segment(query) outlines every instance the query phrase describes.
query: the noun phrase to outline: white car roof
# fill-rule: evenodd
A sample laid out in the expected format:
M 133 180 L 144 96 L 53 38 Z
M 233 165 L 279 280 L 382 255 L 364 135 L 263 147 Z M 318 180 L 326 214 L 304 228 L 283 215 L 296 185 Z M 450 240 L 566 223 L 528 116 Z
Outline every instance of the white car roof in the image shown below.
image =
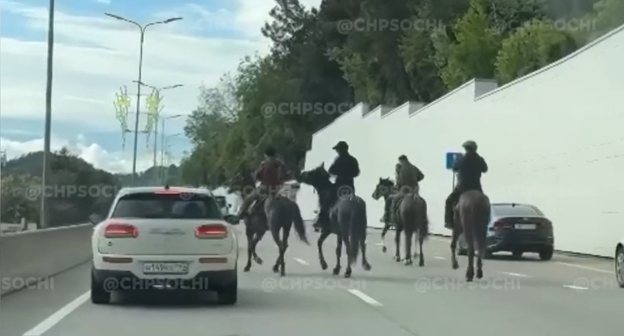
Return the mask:
M 124 196 L 137 193 L 148 193 L 165 190 L 165 186 L 146 186 L 142 187 L 128 187 L 122 188 L 119 192 L 118 197 Z M 169 190 L 173 190 L 178 191 L 181 193 L 197 194 L 201 194 L 209 196 L 214 196 L 210 190 L 202 188 L 169 186 Z

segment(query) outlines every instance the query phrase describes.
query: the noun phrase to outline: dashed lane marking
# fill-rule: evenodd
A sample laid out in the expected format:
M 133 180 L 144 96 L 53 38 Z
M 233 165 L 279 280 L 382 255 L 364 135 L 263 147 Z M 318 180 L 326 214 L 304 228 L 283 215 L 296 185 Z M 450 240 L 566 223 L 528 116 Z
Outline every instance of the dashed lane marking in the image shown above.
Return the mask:
M 373 306 L 382 306 L 384 305 L 369 296 L 360 291 L 356 289 L 348 289 L 347 291 L 353 295 L 357 297 L 366 303 Z
M 306 266 L 310 264 L 306 261 L 302 259 L 298 258 L 292 258 L 296 261 L 303 265 L 307 265 Z
M 532 276 L 527 275 L 518 273 L 508 272 L 501 272 L 499 273 L 504 274 L 506 275 L 518 277 L 531 278 Z
M 444 260 L 446 260 L 446 258 L 441 256 L 435 256 L 435 259 Z
M 563 285 L 563 287 L 572 289 L 577 290 L 587 290 L 590 288 L 578 286 L 572 285 Z
M 80 296 L 57 311 L 51 315 L 43 321 L 30 330 L 23 334 L 23 336 L 40 336 L 49 330 L 57 324 L 71 313 L 78 308 L 87 301 L 90 297 L 90 290 Z

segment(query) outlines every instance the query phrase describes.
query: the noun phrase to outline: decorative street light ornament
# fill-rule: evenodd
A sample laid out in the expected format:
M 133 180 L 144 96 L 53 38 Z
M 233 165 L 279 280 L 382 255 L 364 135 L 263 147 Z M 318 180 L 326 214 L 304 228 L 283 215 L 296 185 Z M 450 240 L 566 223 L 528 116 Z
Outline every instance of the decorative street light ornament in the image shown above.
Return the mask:
M 156 131 L 154 125 L 156 125 L 159 119 L 160 113 L 165 106 L 160 106 L 163 98 L 160 94 L 159 90 L 153 89 L 151 94 L 147 96 L 146 100 L 147 112 L 147 120 L 145 128 L 147 146 L 149 149 L 149 143 L 150 135 L 152 131 Z
M 120 93 L 116 93 L 116 98 L 114 102 L 114 106 L 116 110 L 116 117 L 119 122 L 121 126 L 122 144 L 122 149 L 125 148 L 125 142 L 126 130 L 128 129 L 128 125 L 127 121 L 131 104 L 131 99 L 128 95 L 126 86 L 122 86 L 120 89 Z

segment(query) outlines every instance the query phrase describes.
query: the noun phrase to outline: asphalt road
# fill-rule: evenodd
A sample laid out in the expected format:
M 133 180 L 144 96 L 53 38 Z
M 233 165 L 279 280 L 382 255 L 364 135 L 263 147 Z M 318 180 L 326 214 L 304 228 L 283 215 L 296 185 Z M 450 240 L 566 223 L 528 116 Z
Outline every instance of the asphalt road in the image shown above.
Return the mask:
M 392 230 L 387 238 L 389 251 L 384 255 L 379 244 L 379 231 L 370 231 L 368 242 L 368 257 L 373 269 L 366 273 L 358 263 L 350 280 L 330 275 L 335 259 L 335 237 L 328 238 L 324 250 L 330 268 L 326 271 L 320 270 L 315 245 L 305 246 L 292 236 L 287 254 L 287 276 L 281 279 L 270 271 L 276 256 L 276 248 L 268 235 L 260 244 L 258 251 L 265 263 L 239 275 L 239 300 L 237 306 L 223 307 L 212 304 L 210 297 L 200 300 L 180 294 L 152 295 L 148 297 L 117 297 L 112 305 L 92 305 L 89 299 L 89 264 L 83 265 L 58 276 L 49 282 L 2 298 L 0 312 L 0 336 L 34 335 L 67 336 L 155 335 L 216 336 L 368 335 L 402 336 L 407 335 L 430 336 L 501 336 L 551 335 L 582 336 L 593 335 L 622 336 L 621 316 L 624 291 L 617 288 L 612 269 L 612 262 L 600 259 L 555 255 L 552 261 L 542 262 L 530 254 L 519 261 L 503 256 L 484 261 L 485 278 L 470 285 L 463 281 L 467 258 L 459 257 L 461 269 L 451 270 L 448 239 L 432 237 L 425 246 L 426 267 L 405 266 L 392 260 Z

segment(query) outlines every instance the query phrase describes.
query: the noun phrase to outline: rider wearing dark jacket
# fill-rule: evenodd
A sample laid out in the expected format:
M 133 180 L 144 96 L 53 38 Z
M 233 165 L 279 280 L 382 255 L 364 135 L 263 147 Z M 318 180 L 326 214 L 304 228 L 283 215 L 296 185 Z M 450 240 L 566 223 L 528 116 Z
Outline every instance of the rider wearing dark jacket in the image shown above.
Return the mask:
M 268 193 L 274 193 L 278 192 L 282 185 L 291 178 L 291 173 L 285 163 L 277 158 L 276 157 L 276 150 L 270 147 L 265 152 L 265 159 L 255 173 L 254 178 L 260 182 L 260 186 L 245 199 L 241 207 L 240 216 L 246 215 L 252 203 L 259 200 Z
M 349 149 L 348 145 L 345 141 L 341 141 L 333 148 L 338 154 L 338 156 L 328 170 L 328 174 L 336 176 L 335 185 L 341 192 L 342 196 L 344 195 L 346 187 L 350 188 L 351 194 L 355 195 L 354 179 L 359 176 L 360 173 L 359 164 L 356 158 L 349 154 L 348 149 Z
M 481 182 L 481 175 L 488 172 L 488 167 L 486 161 L 477 152 L 477 144 L 473 141 L 469 141 L 464 142 L 465 155 L 456 162 L 452 170 L 458 174 L 458 182 L 452 193 L 449 196 L 446 201 L 445 208 L 445 226 L 448 230 L 453 228 L 453 208 L 458 201 L 462 193 L 471 190 L 477 190 L 483 192 Z

